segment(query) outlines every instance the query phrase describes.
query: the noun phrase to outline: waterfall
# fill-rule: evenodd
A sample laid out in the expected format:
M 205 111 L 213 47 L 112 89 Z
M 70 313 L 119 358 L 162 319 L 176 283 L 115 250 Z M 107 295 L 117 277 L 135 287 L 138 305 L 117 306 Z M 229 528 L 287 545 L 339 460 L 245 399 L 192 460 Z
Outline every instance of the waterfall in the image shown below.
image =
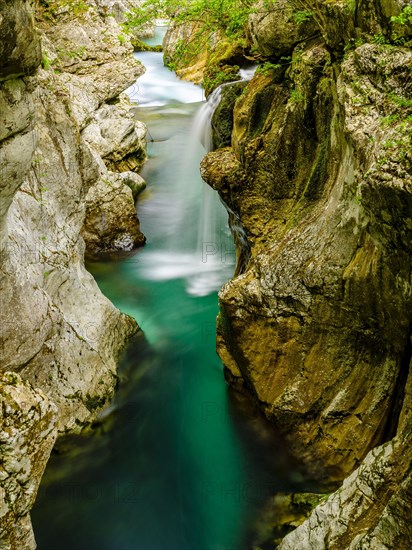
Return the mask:
M 152 157 L 152 167 L 157 163 L 156 157 L 162 158 L 168 170 L 162 174 L 157 174 L 154 181 L 149 172 L 142 175 L 151 183 L 153 181 L 153 194 L 167 179 L 169 183 L 162 193 L 162 199 L 153 197 L 147 207 L 141 199 L 139 209 L 150 209 L 154 222 L 164 234 L 155 250 L 151 250 L 150 233 L 145 251 L 145 263 L 136 265 L 141 277 L 151 280 L 165 281 L 172 279 L 183 279 L 187 293 L 197 296 L 204 296 L 219 289 L 233 274 L 235 262 L 235 255 L 233 242 L 228 225 L 228 215 L 216 192 L 201 179 L 199 166 L 204 155 L 212 149 L 212 135 L 211 122 L 213 114 L 221 98 L 221 86 L 200 106 L 191 99 L 172 106 L 173 111 L 182 115 L 182 125 L 176 132 L 161 125 L 161 106 L 156 107 L 159 114 L 159 126 L 149 127 L 150 132 L 156 137 L 155 142 L 149 144 L 149 157 Z M 186 97 L 186 88 L 193 85 L 177 79 L 171 83 L 170 90 L 175 88 L 178 98 Z M 152 106 L 163 99 L 164 91 L 152 88 L 149 92 L 151 96 L 148 103 Z M 172 74 L 166 69 L 169 79 Z M 170 104 L 165 112 L 170 113 Z M 144 112 L 145 106 L 141 111 L 140 118 Z M 162 70 L 157 66 L 156 71 Z
M 210 152 L 213 148 L 213 142 L 212 127 L 211 123 L 214 112 L 220 102 L 221 98 L 222 86 L 215 89 L 200 109 L 194 121 L 194 128 L 200 142 L 203 146 L 206 152 Z
M 198 295 L 205 294 L 217 288 L 232 275 L 232 268 L 235 262 L 235 256 L 233 243 L 228 225 L 228 213 L 220 201 L 219 194 L 206 184 L 202 182 L 202 199 L 198 224 L 196 254 L 197 260 L 202 269 L 193 277 L 189 278 L 187 289 L 190 294 Z M 221 99 L 223 85 L 216 88 L 199 110 L 194 120 L 193 131 L 197 139 L 202 145 L 205 153 L 213 151 L 212 117 Z

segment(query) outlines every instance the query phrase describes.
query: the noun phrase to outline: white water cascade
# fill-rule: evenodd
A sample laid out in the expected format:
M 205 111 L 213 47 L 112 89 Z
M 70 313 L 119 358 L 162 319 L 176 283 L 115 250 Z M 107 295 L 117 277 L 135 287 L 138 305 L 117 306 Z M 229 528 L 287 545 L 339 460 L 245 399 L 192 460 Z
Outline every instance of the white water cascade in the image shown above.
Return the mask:
M 204 183 L 202 189 L 202 200 L 197 233 L 196 258 L 202 262 L 202 268 L 196 276 L 188 280 L 188 293 L 196 295 L 207 293 L 217 289 L 233 274 L 235 259 L 235 253 L 232 239 L 228 225 L 228 214 L 220 201 L 218 193 Z M 205 153 L 210 152 L 213 148 L 212 116 L 221 99 L 222 87 L 217 87 L 197 113 L 193 125 L 193 134 L 197 142 L 201 142 Z
M 138 115 L 145 122 L 145 113 L 152 142 L 148 144 L 148 152 L 151 159 L 143 171 L 152 193 L 151 199 L 145 204 L 143 197 L 139 202 L 139 209 L 147 209 L 156 227 L 155 231 L 141 228 L 149 236 L 144 252 L 146 261 L 136 264 L 140 276 L 148 280 L 166 281 L 172 279 L 183 279 L 187 293 L 197 296 L 204 296 L 219 289 L 233 274 L 235 261 L 234 247 L 228 224 L 228 215 L 216 192 L 201 180 L 199 167 L 201 159 L 212 147 L 211 119 L 214 111 L 220 100 L 221 88 L 215 90 L 207 102 L 198 103 L 202 92 L 201 88 L 190 83 L 180 80 L 166 68 L 161 65 L 161 54 L 146 53 L 139 54 L 148 71 L 134 89 L 129 89 L 129 95 L 140 103 Z M 156 202 L 156 191 L 161 185 L 163 199 Z M 158 244 L 152 252 L 151 241 L 156 233 Z M 150 166 L 155 167 L 155 176 L 150 171 Z M 156 172 L 157 163 L 164 168 Z
M 197 135 L 206 152 L 210 152 L 213 148 L 213 137 L 211 124 L 214 111 L 220 103 L 222 91 L 222 86 L 215 89 L 203 105 L 198 112 L 194 122 L 194 128 Z

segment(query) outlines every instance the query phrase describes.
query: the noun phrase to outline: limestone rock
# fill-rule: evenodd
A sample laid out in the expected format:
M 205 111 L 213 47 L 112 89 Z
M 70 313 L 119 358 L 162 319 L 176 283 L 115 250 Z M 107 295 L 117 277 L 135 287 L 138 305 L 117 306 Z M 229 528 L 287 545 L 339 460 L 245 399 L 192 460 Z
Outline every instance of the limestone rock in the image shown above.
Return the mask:
M 32 74 L 41 62 L 41 55 L 40 40 L 35 28 L 34 19 L 34 8 L 35 4 L 34 0 L 22 0 L 10 2 L 6 0 L 0 0 L 0 35 L 2 39 L 0 43 L 0 81 L 7 78 L 15 77 Z
M 57 408 L 39 389 L 34 390 L 29 384 L 23 382 L 19 375 L 10 372 L 0 375 L 0 478 L 1 482 L 0 493 L 0 547 L 5 550 L 12 550 L 16 549 L 31 550 L 36 547 L 29 514 L 34 502 L 41 478 L 57 435 Z
M 122 172 L 117 174 L 122 180 L 124 184 L 126 184 L 131 190 L 135 202 L 138 196 L 146 187 L 146 183 L 144 179 L 138 174 L 134 172 Z
M 43 67 L 34 72 L 40 59 L 37 53 L 39 45 L 30 16 L 31 2 L 12 1 L 1 5 L 0 22 L 2 35 L 11 42 L 0 46 L 11 62 L 2 67 L 0 90 L 0 231 L 0 373 L 18 371 L 24 383 L 14 374 L 4 375 L 0 436 L 2 440 L 3 464 L 0 468 L 0 491 L 2 498 L 2 548 L 35 548 L 28 512 L 34 502 L 39 482 L 58 429 L 60 433 L 80 431 L 93 421 L 112 396 L 117 383 L 116 367 L 120 352 L 128 340 L 138 329 L 135 321 L 115 308 L 101 293 L 93 278 L 84 267 L 84 243 L 81 234 L 85 219 L 88 193 L 108 171 L 101 156 L 83 139 L 82 129 L 96 119 L 102 126 L 102 139 L 109 134 L 106 156 L 122 171 L 122 161 L 135 168 L 144 155 L 142 151 L 143 128 L 131 119 L 123 99 L 119 98 L 117 107 L 105 105 L 106 101 L 113 100 L 141 74 L 142 68 L 131 56 L 132 46 L 119 44 L 120 29 L 114 19 L 99 17 L 92 0 L 79 6 L 80 14 L 66 5 L 48 12 L 46 6 L 55 2 L 43 2 L 38 21 L 43 49 Z M 139 232 L 130 181 L 138 187 L 142 185 L 139 177 L 127 171 L 124 175 L 111 174 L 119 196 L 112 199 L 127 219 L 132 240 L 144 239 Z M 125 226 L 120 224 L 112 240 L 125 238 Z M 16 79 L 11 76 L 22 72 L 34 75 Z M 110 117 L 110 124 L 104 123 L 104 116 Z M 110 133 L 109 125 L 117 127 Z
M 410 469 L 412 454 L 411 440 L 412 434 L 412 363 L 405 391 L 405 397 L 397 435 L 393 440 L 371 451 L 357 470 L 343 482 L 343 486 L 324 503 L 315 508 L 309 519 L 285 538 L 279 546 L 279 550 L 305 550 L 309 547 L 334 550 L 345 548 L 356 550 L 395 548 L 401 550 L 410 549 L 412 541 L 411 505 L 412 501 L 412 475 Z
M 99 291 L 96 284 L 83 266 L 84 244 L 80 234 L 84 221 L 87 190 L 99 179 L 100 167 L 87 146 L 82 142 L 79 130 L 67 113 L 64 104 L 56 101 L 43 74 L 39 80 L 34 79 L 30 84 L 35 90 L 35 129 L 36 141 L 27 152 L 33 156 L 32 163 L 20 153 L 24 162 L 16 163 L 20 170 L 11 172 L 13 187 L 3 187 L 3 195 L 10 204 L 7 216 L 7 235 L 3 250 L 3 268 L 1 276 L 2 316 L 2 340 L 1 359 L 2 369 L 16 370 L 25 365 L 21 375 L 51 396 L 59 408 L 59 430 L 80 429 L 84 423 L 91 420 L 112 394 L 116 383 L 116 362 L 119 351 L 127 339 L 136 329 L 136 323 L 120 313 Z M 1 148 L 7 167 L 13 159 L 6 146 Z M 19 152 L 14 143 L 13 150 L 16 156 Z
M 368 451 L 392 429 L 389 417 L 397 397 L 409 340 L 412 307 L 410 303 L 411 245 L 412 182 L 410 168 L 410 122 L 402 122 L 408 111 L 398 97 L 411 97 L 406 75 L 412 66 L 411 52 L 406 49 L 385 49 L 365 44 L 351 54 L 341 67 L 328 68 L 328 53 L 318 45 L 311 45 L 297 57 L 284 81 L 258 74 L 236 104 L 231 149 L 222 149 L 208 155 L 202 165 L 202 173 L 241 221 L 251 256 L 246 270 L 224 287 L 219 295 L 218 350 L 226 366 L 228 378 L 236 385 L 243 384 L 257 399 L 265 413 L 287 437 L 295 453 L 312 465 L 314 474 L 339 479 L 357 467 Z M 387 128 L 387 120 L 395 121 Z
M 173 65 L 176 69 L 177 75 L 186 80 L 189 80 L 197 84 L 201 84 L 203 77 L 203 72 L 206 64 L 207 56 L 206 48 L 202 48 L 200 52 L 194 55 L 189 52 L 186 56 L 181 57 L 177 55 L 178 47 L 179 43 L 189 44 L 193 41 L 196 42 L 200 27 L 198 23 L 189 22 L 184 24 L 172 25 L 169 27 L 164 38 L 163 43 L 164 61 L 166 65 Z
M 404 7 L 410 6 L 409 0 L 378 0 L 374 3 L 369 0 L 362 0 L 357 7 L 356 12 L 356 22 L 361 29 L 372 35 L 377 35 L 383 33 L 387 35 L 394 31 L 401 36 L 409 36 L 411 39 L 412 29 L 412 23 L 403 25 L 402 28 L 391 24 L 390 20 L 392 16 L 398 16 Z
M 212 120 L 213 140 L 214 148 L 230 146 L 233 127 L 233 112 L 235 103 L 247 84 L 246 80 L 223 86 L 221 89 L 221 99 L 213 114 Z
M 57 73 L 50 67 L 39 70 L 33 78 L 10 79 L 2 84 L 0 92 L 1 116 L 0 166 L 1 230 L 1 343 L 0 352 L 1 370 L 21 370 L 21 376 L 43 390 L 59 407 L 59 431 L 79 430 L 94 418 L 113 393 L 116 383 L 116 365 L 118 356 L 126 341 L 138 329 L 135 321 L 119 312 L 100 292 L 92 277 L 84 268 L 84 242 L 80 235 L 85 220 L 87 192 L 107 170 L 101 158 L 82 138 L 81 133 L 86 119 L 91 119 L 101 104 L 124 89 L 141 69 L 134 61 L 130 64 L 130 47 L 117 50 L 118 60 L 106 50 L 94 64 L 89 58 L 100 48 L 103 31 L 113 39 L 118 29 L 111 21 L 109 27 L 93 12 L 83 14 L 84 32 L 80 32 L 75 12 L 64 11 L 50 20 L 41 12 L 39 24 L 47 51 L 56 54 L 60 24 L 64 32 L 70 20 L 75 20 L 73 40 L 91 40 L 82 75 L 81 62 L 76 65 L 77 74 Z M 124 178 L 119 176 L 119 191 L 134 212 L 133 231 L 139 232 L 131 192 L 124 182 L 120 191 L 120 182 L 131 176 L 127 173 Z M 74 97 L 69 86 L 75 80 L 81 92 Z M 102 105 L 99 120 L 103 121 L 103 111 L 108 115 L 113 110 Z M 76 106 L 84 101 L 85 107 L 77 117 Z M 123 142 L 118 157 L 123 158 L 126 148 Z M 20 17 L 14 7 L 7 13 Z M 111 82 L 111 73 L 115 68 L 118 74 Z M 114 142 L 110 154 L 116 159 Z M 93 92 L 89 93 L 89 82 L 93 82 Z M 119 111 L 119 117 L 125 114 L 125 107 Z M 86 89 L 82 96 L 82 84 Z
M 90 0 L 90 6 L 78 15 L 69 9 L 60 11 L 53 7 L 53 2 L 50 2 L 49 18 L 44 16 L 37 21 L 42 32 L 42 46 L 49 65 L 49 74 L 54 73 L 54 85 L 56 94 L 70 103 L 70 112 L 81 129 L 90 123 L 96 110 L 106 101 L 115 99 L 126 89 L 133 84 L 144 71 L 142 65 L 132 56 L 133 48 L 127 35 L 122 35 L 122 30 L 114 18 L 100 17 L 95 3 Z M 121 43 L 118 36 L 124 36 Z
M 136 214 L 132 190 L 125 182 L 125 177 L 120 174 L 109 172 L 101 176 L 98 182 L 90 189 L 86 199 L 87 203 L 86 218 L 82 233 L 85 240 L 88 253 L 92 255 L 104 252 L 129 251 L 145 243 L 145 239 L 139 228 L 139 224 Z
M 107 167 L 113 171 L 124 172 L 132 170 L 138 170 L 143 163 L 146 157 L 146 145 L 145 138 L 147 129 L 144 124 L 138 121 L 133 120 L 130 110 L 131 106 L 124 102 L 122 104 L 116 105 L 105 105 L 96 111 L 93 118 L 93 122 L 84 129 L 82 135 L 85 140 L 103 159 Z
M 233 218 L 239 259 L 235 278 L 225 285 L 219 295 L 220 308 L 217 345 L 230 383 L 252 396 L 271 421 L 283 432 L 291 450 L 311 467 L 314 477 L 338 481 L 349 475 L 337 492 L 315 509 L 310 518 L 282 541 L 281 549 L 406 548 L 411 547 L 411 385 L 410 364 L 412 216 L 411 85 L 412 56 L 409 48 L 366 43 L 370 35 L 381 30 L 389 36 L 388 19 L 401 11 L 401 2 L 358 2 L 356 13 L 339 1 L 317 3 L 319 10 L 315 15 L 318 36 L 293 48 L 287 69 L 257 74 L 235 104 L 231 146 L 210 153 L 202 162 L 201 174 L 220 194 Z M 277 55 L 285 46 L 270 43 Z M 335 50 L 347 48 L 345 56 L 336 56 Z
M 296 19 L 296 13 L 300 7 L 295 7 L 293 3 L 288 0 L 279 0 L 269 5 L 263 0 L 257 4 L 255 11 L 251 15 L 249 19 L 249 31 L 251 35 L 254 46 L 265 56 L 284 56 L 289 55 L 295 46 L 300 42 L 312 36 L 316 33 L 316 26 L 313 17 L 309 17 L 300 24 Z

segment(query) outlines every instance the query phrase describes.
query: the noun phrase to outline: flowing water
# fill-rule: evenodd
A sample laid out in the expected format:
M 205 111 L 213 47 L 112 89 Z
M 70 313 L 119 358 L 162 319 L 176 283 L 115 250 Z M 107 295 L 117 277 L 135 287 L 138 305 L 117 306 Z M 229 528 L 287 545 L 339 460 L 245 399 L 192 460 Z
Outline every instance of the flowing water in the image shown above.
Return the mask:
M 103 292 L 122 310 L 136 318 L 145 333 L 132 342 L 123 358 L 120 371 L 120 386 L 113 404 L 93 436 L 66 444 L 66 452 L 52 454 L 32 516 L 39 550 L 240 550 L 249 548 L 255 518 L 268 496 L 274 492 L 302 489 L 301 481 L 279 442 L 256 413 L 240 405 L 224 383 L 222 365 L 215 352 L 215 319 L 217 312 L 217 290 L 234 272 L 234 254 L 227 226 L 227 215 L 216 194 L 200 180 L 199 163 L 209 140 L 207 126 L 212 110 L 202 102 L 202 89 L 180 80 L 162 64 L 161 54 L 148 52 L 137 55 L 149 70 L 129 91 L 132 100 L 139 101 L 136 115 L 148 125 L 148 160 L 142 173 L 150 185 L 138 201 L 138 213 L 148 244 L 135 255 L 117 261 L 94 263 L 89 266 Z

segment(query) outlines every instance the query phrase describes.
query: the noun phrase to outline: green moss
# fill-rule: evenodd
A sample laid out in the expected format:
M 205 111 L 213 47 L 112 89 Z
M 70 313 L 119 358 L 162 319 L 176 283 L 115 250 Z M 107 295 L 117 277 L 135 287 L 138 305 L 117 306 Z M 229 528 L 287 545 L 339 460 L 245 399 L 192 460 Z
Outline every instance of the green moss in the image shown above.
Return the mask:
M 302 93 L 298 90 L 296 89 L 292 89 L 290 93 L 290 101 L 293 103 L 298 103 L 302 102 L 304 98 Z
M 389 94 L 389 98 L 392 102 L 401 107 L 406 108 L 411 108 L 412 106 L 412 100 L 396 94 L 393 92 Z
M 312 19 L 314 15 L 314 11 L 304 10 L 300 10 L 295 12 L 294 11 L 293 17 L 296 23 L 300 25 Z
M 246 84 L 243 80 L 242 82 L 234 83 L 222 89 L 222 96 L 219 104 L 215 110 L 212 118 L 213 140 L 215 149 L 231 145 L 231 136 L 233 128 L 233 111 L 235 103 L 238 97 L 243 93 Z
M 161 52 L 163 48 L 162 49 L 162 45 L 150 46 L 143 41 L 136 37 L 135 37 L 130 40 L 135 52 L 143 52 L 147 51 L 152 52 Z
M 270 62 L 266 62 L 261 65 L 259 65 L 256 71 L 259 74 L 266 76 L 281 68 L 282 64 L 278 63 L 275 64 Z
M 45 18 L 52 19 L 59 14 L 68 12 L 78 17 L 82 15 L 90 10 L 90 6 L 83 0 L 41 0 L 40 5 L 43 9 L 43 15 Z
M 85 404 L 88 410 L 91 411 L 101 408 L 106 404 L 106 397 L 104 396 L 93 396 L 87 395 Z
M 329 138 L 327 137 L 320 146 L 315 162 L 313 165 L 308 181 L 303 193 L 303 197 L 308 200 L 314 200 L 318 198 L 328 177 L 329 142 Z
M 217 67 L 211 65 L 205 70 L 205 74 L 203 84 L 206 96 L 207 96 L 216 88 L 222 84 L 229 83 L 234 81 L 239 80 L 239 66 L 233 66 L 229 65 L 217 66 Z
M 42 65 L 43 69 L 48 70 L 50 69 L 51 65 L 51 61 L 48 56 L 46 52 L 45 54 L 44 52 L 42 60 Z
M 260 87 L 257 91 L 253 93 L 253 101 L 250 109 L 249 122 L 249 130 L 251 137 L 257 136 L 262 130 L 265 124 L 271 109 L 274 93 L 274 85 L 267 77 L 260 82 L 266 85 Z M 261 77 L 262 80 L 265 77 Z

